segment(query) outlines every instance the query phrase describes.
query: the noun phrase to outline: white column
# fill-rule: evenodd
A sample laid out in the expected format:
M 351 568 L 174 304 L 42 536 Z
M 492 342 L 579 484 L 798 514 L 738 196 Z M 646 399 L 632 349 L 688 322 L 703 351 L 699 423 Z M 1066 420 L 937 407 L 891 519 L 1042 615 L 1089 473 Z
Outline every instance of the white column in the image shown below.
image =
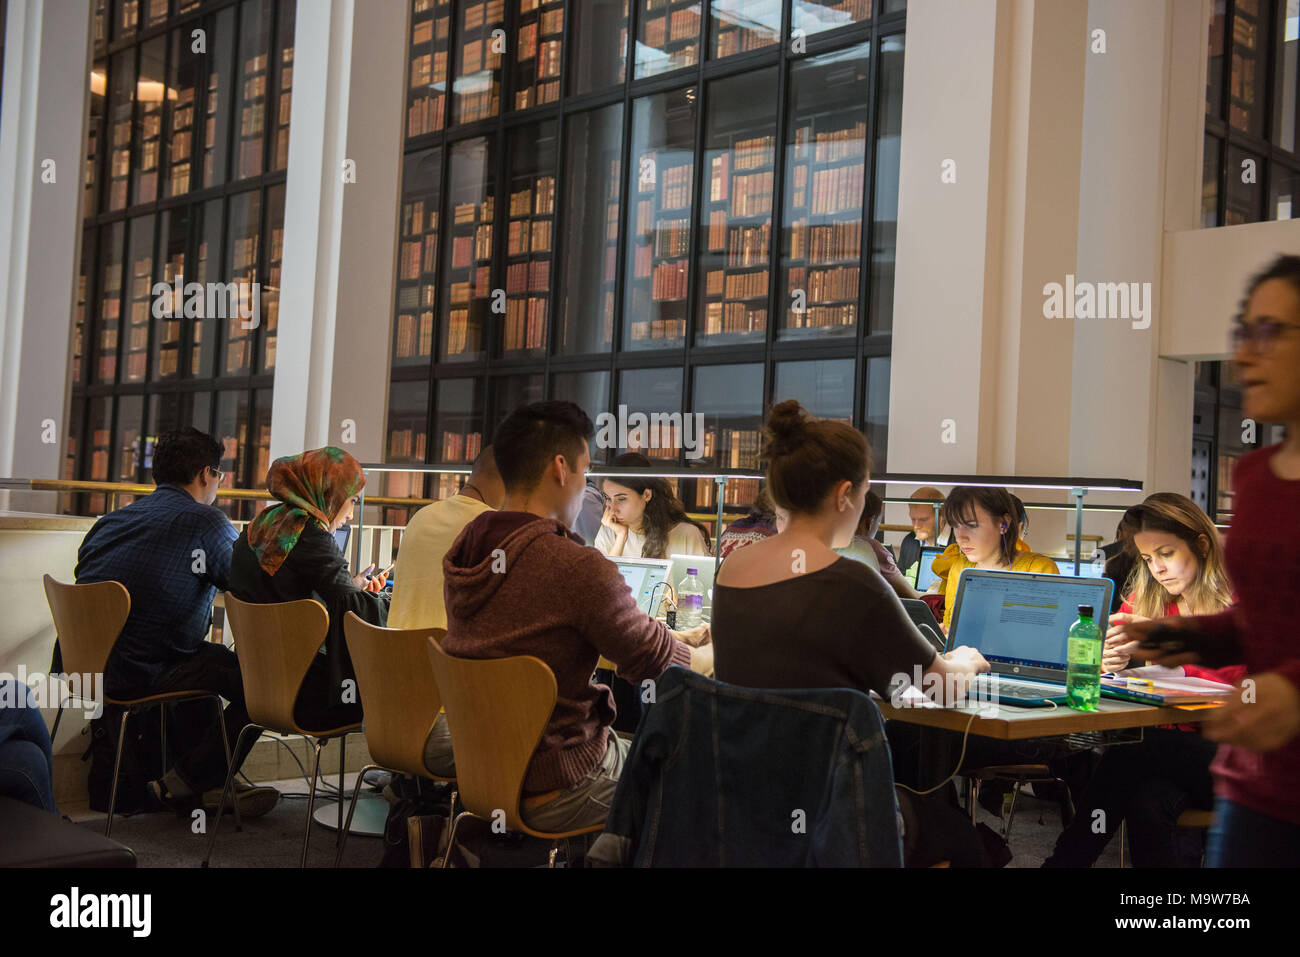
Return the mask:
M 272 458 L 334 443 L 364 461 L 383 458 L 403 128 L 408 4 L 332 0 L 300 6 L 295 31 L 293 111 L 286 190 L 284 249 L 271 441 Z M 355 168 L 355 182 L 345 180 L 345 163 Z
M 8 3 L 2 109 L 0 113 L 0 476 L 58 479 L 66 444 L 69 363 L 78 263 L 91 18 L 90 4 L 30 0 Z M 54 510 L 54 493 L 0 493 L 0 506 L 23 510 Z

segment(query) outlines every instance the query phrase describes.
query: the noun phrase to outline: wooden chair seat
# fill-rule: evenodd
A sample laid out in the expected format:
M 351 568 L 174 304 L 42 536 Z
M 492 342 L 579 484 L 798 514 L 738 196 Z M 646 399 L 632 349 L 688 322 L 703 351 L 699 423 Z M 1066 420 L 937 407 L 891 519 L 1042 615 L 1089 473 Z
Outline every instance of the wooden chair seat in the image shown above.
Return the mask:
M 523 808 L 531 810 L 551 802 L 559 797 L 563 792 L 559 790 L 555 790 L 534 795 L 522 797 L 520 804 Z
M 194 689 L 161 693 L 142 697 L 125 699 L 104 695 L 104 703 L 120 707 L 137 707 L 143 705 L 167 702 L 174 703 L 190 699 L 219 696 L 217 692 L 205 690 Z

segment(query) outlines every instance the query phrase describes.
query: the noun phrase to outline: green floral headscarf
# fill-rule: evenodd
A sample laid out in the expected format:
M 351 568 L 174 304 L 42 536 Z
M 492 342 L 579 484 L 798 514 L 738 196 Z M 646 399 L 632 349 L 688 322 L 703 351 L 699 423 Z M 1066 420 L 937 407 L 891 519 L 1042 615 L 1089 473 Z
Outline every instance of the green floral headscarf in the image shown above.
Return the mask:
M 309 521 L 316 521 L 328 529 L 347 501 L 364 489 L 365 479 L 360 463 L 351 455 L 334 446 L 276 459 L 267 473 L 267 488 L 279 502 L 266 508 L 254 518 L 247 528 L 248 541 L 262 568 L 272 577 L 278 571 Z

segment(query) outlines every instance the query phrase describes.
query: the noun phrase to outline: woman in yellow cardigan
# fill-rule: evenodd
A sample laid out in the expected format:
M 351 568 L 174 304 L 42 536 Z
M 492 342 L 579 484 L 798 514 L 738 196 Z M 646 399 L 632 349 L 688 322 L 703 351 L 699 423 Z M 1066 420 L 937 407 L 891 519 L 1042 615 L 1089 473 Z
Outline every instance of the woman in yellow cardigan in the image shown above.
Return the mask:
M 940 593 L 946 595 L 943 624 L 946 633 L 951 621 L 953 604 L 961 572 L 972 567 L 1023 572 L 1059 574 L 1059 569 L 1055 562 L 1024 547 L 1020 539 L 1020 524 L 1015 499 L 1005 488 L 957 487 L 948 497 L 942 509 L 942 521 L 952 528 L 955 542 L 932 562 L 932 569 L 941 576 Z

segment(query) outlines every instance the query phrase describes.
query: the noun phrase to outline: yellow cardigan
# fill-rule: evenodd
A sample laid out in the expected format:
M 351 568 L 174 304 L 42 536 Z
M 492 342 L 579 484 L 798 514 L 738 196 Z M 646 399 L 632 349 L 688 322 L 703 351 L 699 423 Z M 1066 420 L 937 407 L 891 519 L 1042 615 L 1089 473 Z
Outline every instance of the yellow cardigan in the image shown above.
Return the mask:
M 976 566 L 960 550 L 956 543 L 951 543 L 942 554 L 932 561 L 932 570 L 941 577 L 939 593 L 945 595 L 943 625 L 946 630 L 950 626 L 955 595 L 957 594 L 959 577 L 964 570 Z M 1011 571 L 1054 574 L 1059 574 L 1059 568 L 1052 559 L 1027 550 L 1018 550 L 1015 560 L 1011 567 Z

